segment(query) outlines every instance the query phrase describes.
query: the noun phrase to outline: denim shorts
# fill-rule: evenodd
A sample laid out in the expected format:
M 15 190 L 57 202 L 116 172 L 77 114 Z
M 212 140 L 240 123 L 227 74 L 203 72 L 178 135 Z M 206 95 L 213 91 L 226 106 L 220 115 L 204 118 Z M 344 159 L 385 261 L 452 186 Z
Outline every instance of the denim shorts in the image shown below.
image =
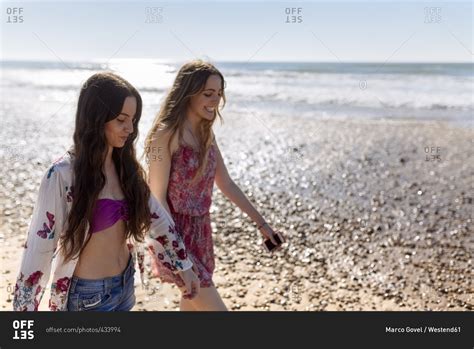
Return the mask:
M 101 279 L 94 280 L 84 279 L 73 276 L 69 293 L 67 307 L 68 311 L 130 311 L 135 304 L 134 279 L 135 270 L 133 264 L 131 256 L 130 256 L 128 264 L 124 271 L 118 275 Z

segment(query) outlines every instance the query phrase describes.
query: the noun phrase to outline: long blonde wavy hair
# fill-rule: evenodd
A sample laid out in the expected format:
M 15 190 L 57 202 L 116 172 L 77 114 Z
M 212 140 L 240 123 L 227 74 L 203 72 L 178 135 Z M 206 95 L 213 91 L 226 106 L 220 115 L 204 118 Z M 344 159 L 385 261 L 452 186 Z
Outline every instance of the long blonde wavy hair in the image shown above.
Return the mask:
M 155 135 L 158 130 L 165 130 L 171 132 L 168 144 L 169 148 L 174 135 L 178 132 L 178 136 L 181 141 L 183 135 L 184 123 L 191 98 L 203 91 L 207 81 L 211 75 L 216 75 L 220 77 L 222 82 L 222 107 L 224 107 L 226 101 L 224 92 L 225 84 L 224 78 L 220 71 L 211 63 L 200 60 L 193 60 L 183 65 L 178 72 L 171 89 L 167 95 L 163 104 L 154 121 L 145 141 L 145 152 L 148 153 Z M 207 162 L 207 157 L 208 151 L 213 142 L 212 131 L 212 127 L 216 118 L 210 121 L 203 119 L 200 123 L 197 138 L 199 145 L 199 165 L 193 180 L 199 178 L 204 170 Z M 223 118 L 217 105 L 216 114 L 222 122 Z

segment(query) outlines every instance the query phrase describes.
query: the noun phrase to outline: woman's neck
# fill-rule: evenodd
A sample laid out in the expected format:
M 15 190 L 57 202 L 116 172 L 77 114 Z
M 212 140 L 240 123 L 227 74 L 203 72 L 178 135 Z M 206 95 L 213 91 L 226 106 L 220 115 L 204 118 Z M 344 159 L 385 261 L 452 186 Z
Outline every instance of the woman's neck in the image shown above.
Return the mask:
M 188 113 L 184 123 L 184 126 L 195 135 L 198 134 L 200 119 L 200 118 L 190 113 Z
M 107 154 L 105 159 L 104 166 L 104 170 L 106 171 L 114 166 L 112 158 L 113 151 L 113 147 L 111 146 L 109 146 Z

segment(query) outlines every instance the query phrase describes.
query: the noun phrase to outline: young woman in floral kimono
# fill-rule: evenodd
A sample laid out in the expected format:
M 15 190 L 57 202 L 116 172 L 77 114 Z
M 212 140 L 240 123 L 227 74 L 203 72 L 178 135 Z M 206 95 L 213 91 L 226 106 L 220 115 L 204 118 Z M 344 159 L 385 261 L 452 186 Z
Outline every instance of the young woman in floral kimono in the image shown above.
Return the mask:
M 37 311 L 44 292 L 50 286 L 49 308 L 54 311 L 130 311 L 135 304 L 134 285 L 135 264 L 138 260 L 142 283 L 144 276 L 144 249 L 139 247 L 145 242 L 156 261 L 160 261 L 165 268 L 182 281 L 183 297 L 192 298 L 199 292 L 199 283 L 180 236 L 176 231 L 172 219 L 151 194 L 140 165 L 136 159 L 134 143 L 138 135 L 137 127 L 142 111 L 142 100 L 137 90 L 124 79 L 112 73 L 97 73 L 88 79 L 81 90 L 77 107 L 73 147 L 47 170 L 41 182 L 38 199 L 29 228 L 20 271 L 15 288 L 13 306 L 16 311 Z M 47 284 L 52 270 L 52 284 Z
M 197 269 L 201 287 L 200 292 L 194 299 L 181 298 L 181 310 L 204 310 L 223 311 L 227 309 L 215 287 L 212 278 L 215 265 L 209 209 L 211 204 L 214 181 L 223 194 L 247 214 L 257 225 L 264 238 L 269 239 L 276 245 L 275 233 L 229 176 L 212 130 L 212 126 L 217 116 L 221 117 L 219 110 L 221 98 L 225 101 L 224 90 L 224 76 L 211 64 L 197 60 L 185 64 L 179 71 L 170 92 L 169 92 L 146 140 L 146 147 L 149 163 L 149 181 L 152 192 L 171 214 L 182 237 L 189 255 Z M 170 282 L 182 287 L 182 281 L 170 272 L 162 262 L 154 266 L 163 281 Z M 282 235 L 277 236 L 284 242 Z

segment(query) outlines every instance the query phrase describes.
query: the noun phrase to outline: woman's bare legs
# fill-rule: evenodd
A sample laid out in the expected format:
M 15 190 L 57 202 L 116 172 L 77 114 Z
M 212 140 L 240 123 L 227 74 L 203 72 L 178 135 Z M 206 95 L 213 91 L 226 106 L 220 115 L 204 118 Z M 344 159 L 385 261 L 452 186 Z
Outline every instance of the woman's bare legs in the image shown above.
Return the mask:
M 181 297 L 180 306 L 180 311 L 194 311 L 196 310 L 190 301 Z
M 226 311 L 228 310 L 222 299 L 214 286 L 204 288 L 200 288 L 198 295 L 194 299 L 190 300 L 181 298 L 180 309 L 182 311 Z

